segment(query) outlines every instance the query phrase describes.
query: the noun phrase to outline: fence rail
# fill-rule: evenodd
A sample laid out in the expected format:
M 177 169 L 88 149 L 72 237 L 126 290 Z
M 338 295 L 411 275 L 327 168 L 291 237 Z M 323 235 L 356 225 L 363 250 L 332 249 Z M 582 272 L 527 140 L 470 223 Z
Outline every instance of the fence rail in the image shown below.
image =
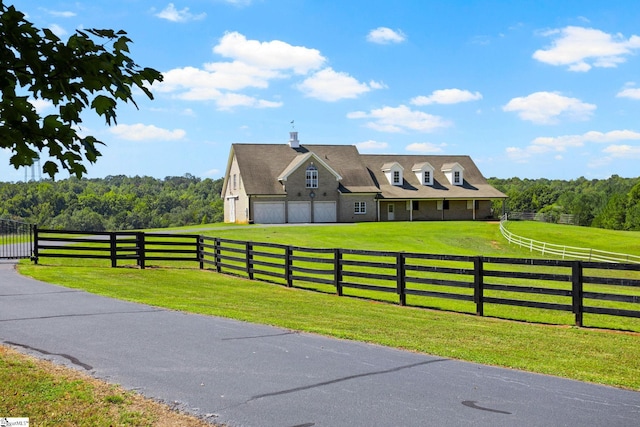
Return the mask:
M 29 258 L 33 255 L 34 236 L 33 236 L 35 225 L 6 219 L 0 219 L 0 259 L 16 259 Z
M 483 316 L 487 307 L 511 306 L 567 312 L 577 326 L 583 326 L 583 314 L 588 313 L 640 318 L 640 264 L 568 260 L 522 259 L 342 249 L 317 249 L 269 243 L 259 243 L 186 234 L 161 234 L 134 232 L 113 232 L 91 233 L 76 231 L 35 230 L 35 262 L 44 257 L 92 258 L 110 260 L 113 268 L 124 262 L 144 268 L 151 261 L 198 263 L 200 269 L 208 268 L 216 271 L 284 285 L 308 288 L 344 295 L 377 299 L 420 307 L 438 307 L 437 300 L 454 300 L 465 304 L 462 310 Z
M 540 241 L 520 236 L 509 231 L 506 226 L 508 222 L 509 218 L 514 218 L 510 215 L 505 214 L 501 219 L 500 224 L 500 229 L 501 233 L 510 244 L 515 244 L 522 247 L 527 248 L 532 252 L 534 251 L 539 252 L 543 255 L 551 255 L 560 257 L 563 259 L 577 259 L 590 261 L 620 263 L 635 263 L 640 264 L 640 256 L 635 255 L 611 252 L 588 248 L 584 248 L 560 245 Z M 517 219 L 524 218 L 520 215 Z

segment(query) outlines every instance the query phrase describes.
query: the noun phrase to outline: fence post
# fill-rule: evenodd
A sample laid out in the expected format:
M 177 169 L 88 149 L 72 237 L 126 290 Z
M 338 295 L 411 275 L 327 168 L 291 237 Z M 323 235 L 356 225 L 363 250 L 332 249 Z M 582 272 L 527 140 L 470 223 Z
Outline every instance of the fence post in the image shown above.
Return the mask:
M 479 317 L 484 315 L 484 285 L 483 262 L 483 256 L 478 256 L 474 258 L 474 301 L 476 305 L 476 313 Z
M 249 280 L 253 280 L 254 277 L 252 264 L 253 262 L 253 246 L 251 242 L 246 242 L 245 245 L 246 270 Z
M 117 267 L 117 237 L 115 232 L 111 232 L 109 236 L 110 236 L 110 249 L 111 267 L 113 268 Z
M 146 259 L 146 249 L 145 236 L 144 232 L 137 232 L 136 235 L 138 254 L 138 259 L 137 261 L 138 265 L 141 269 L 145 269 Z
M 33 225 L 33 242 L 32 257 L 33 263 L 37 265 L 38 264 L 39 256 L 39 232 L 37 224 Z
M 221 246 L 220 238 L 215 237 L 217 238 L 214 238 L 214 251 L 215 255 L 214 258 L 214 262 L 217 274 L 221 272 L 221 251 L 220 244 Z
M 334 251 L 334 284 L 336 288 L 336 292 L 338 296 L 343 296 L 342 281 L 342 253 L 341 249 L 337 248 Z
M 577 260 L 572 262 L 572 290 L 573 310 L 575 317 L 575 325 L 579 327 L 583 327 L 583 270 L 582 261 Z
M 396 263 L 397 285 L 397 292 L 399 296 L 399 303 L 402 307 L 406 305 L 406 291 L 405 293 L 406 285 L 406 280 L 405 267 L 406 261 L 405 254 L 399 251 L 396 255 Z
M 197 240 L 197 251 L 199 262 L 199 268 L 200 270 L 204 269 L 204 239 L 202 235 L 198 235 Z
M 288 287 L 292 287 L 292 273 L 291 269 L 292 265 L 292 250 L 291 246 L 286 246 L 285 249 L 285 274 L 286 286 Z

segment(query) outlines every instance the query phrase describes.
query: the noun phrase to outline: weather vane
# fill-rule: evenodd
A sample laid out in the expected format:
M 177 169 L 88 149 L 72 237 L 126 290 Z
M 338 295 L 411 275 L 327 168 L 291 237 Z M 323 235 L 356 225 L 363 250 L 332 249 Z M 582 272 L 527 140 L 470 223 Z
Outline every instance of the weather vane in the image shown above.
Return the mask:
M 291 124 L 292 129 L 295 129 L 294 120 L 293 120 L 290 122 Z

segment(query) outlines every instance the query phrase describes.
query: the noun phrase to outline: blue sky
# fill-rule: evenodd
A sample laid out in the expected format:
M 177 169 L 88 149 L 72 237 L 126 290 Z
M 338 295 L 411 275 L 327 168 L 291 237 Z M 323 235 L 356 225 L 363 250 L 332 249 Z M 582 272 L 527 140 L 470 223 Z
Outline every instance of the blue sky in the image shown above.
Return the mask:
M 636 1 L 511 1 L 243 0 L 202 0 L 148 1 L 137 0 L 37 1 L 10 1 L 38 26 L 50 28 L 63 39 L 79 28 L 124 29 L 133 40 L 130 52 L 138 64 L 162 70 L 166 81 L 153 86 L 155 101 L 138 95 L 139 111 L 129 104 L 118 109 L 118 126 L 107 127 L 97 116 L 85 115 L 82 131 L 106 142 L 97 164 L 88 166 L 88 177 L 149 175 L 160 178 L 188 173 L 203 178 L 222 178 L 232 143 L 287 143 L 293 122 L 302 144 L 355 144 L 362 153 L 471 155 L 485 176 L 558 179 L 607 178 L 613 174 L 628 177 L 640 176 L 640 7 Z M 0 150 L 0 181 L 23 181 L 26 172 L 9 166 L 9 153 Z M 52 106 L 33 100 L 44 115 L 56 112 Z

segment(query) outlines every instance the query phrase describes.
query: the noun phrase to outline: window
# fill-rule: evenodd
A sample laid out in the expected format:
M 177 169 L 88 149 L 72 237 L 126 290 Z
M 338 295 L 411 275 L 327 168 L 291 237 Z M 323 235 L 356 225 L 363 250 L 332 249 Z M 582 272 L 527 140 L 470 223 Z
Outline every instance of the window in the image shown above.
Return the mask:
M 443 209 L 445 210 L 449 210 L 449 200 L 444 200 L 443 203 Z
M 354 209 L 354 213 L 357 214 L 366 214 L 366 202 L 355 202 Z
M 454 174 L 454 184 L 459 184 L 460 182 L 460 173 L 459 171 L 455 171 Z
M 413 201 L 412 202 L 412 210 L 414 211 L 418 211 L 419 209 L 419 201 L 415 200 Z
M 235 173 L 233 176 L 233 190 L 236 190 L 237 188 L 237 176 Z
M 393 171 L 393 183 L 396 184 L 400 184 L 400 171 Z
M 427 185 L 431 183 L 431 172 L 429 171 L 424 171 L 424 179 L 423 183 Z
M 307 167 L 306 172 L 306 188 L 318 188 L 318 172 L 317 167 L 316 167 L 312 164 Z

